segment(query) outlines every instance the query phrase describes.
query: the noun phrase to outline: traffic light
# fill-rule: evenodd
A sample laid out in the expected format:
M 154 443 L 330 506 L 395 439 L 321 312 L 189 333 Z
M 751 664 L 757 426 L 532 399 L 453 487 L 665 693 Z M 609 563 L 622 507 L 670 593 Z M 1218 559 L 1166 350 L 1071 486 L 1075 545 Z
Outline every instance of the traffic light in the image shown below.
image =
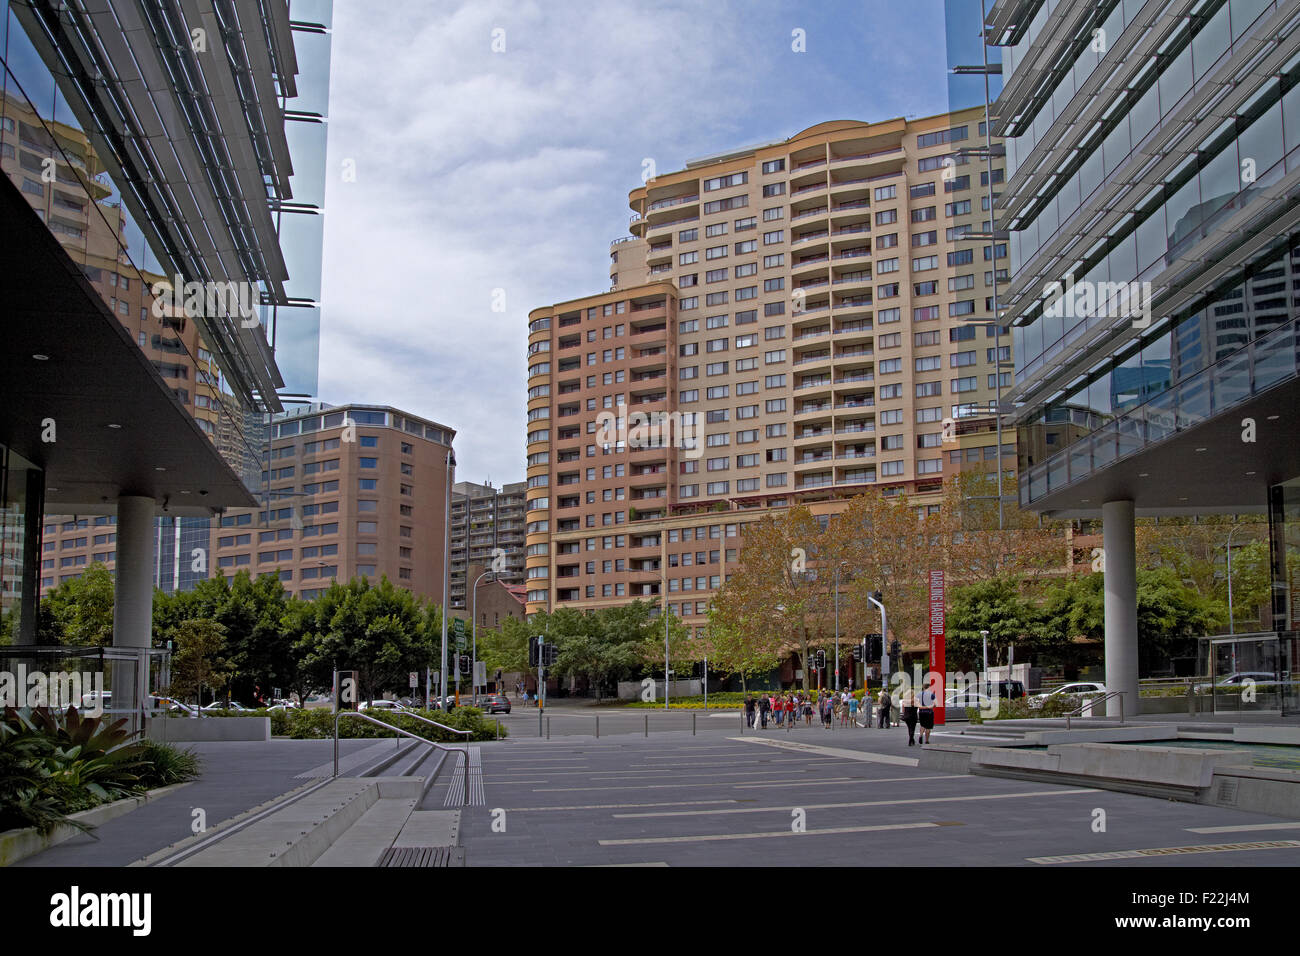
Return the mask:
M 540 637 L 536 636 L 529 637 L 528 652 L 529 667 L 536 667 L 539 663 L 539 645 Z
M 558 658 L 558 649 L 556 645 L 552 644 L 545 644 L 543 647 L 543 658 L 542 662 L 544 666 L 553 666 Z
M 470 674 L 472 661 L 470 655 L 462 655 L 459 656 L 459 671 L 462 676 L 467 676 Z
M 891 658 L 897 659 L 901 652 L 901 642 L 895 638 L 890 645 L 890 654 Z
M 865 642 L 867 646 L 866 652 L 867 660 L 872 661 L 879 661 L 882 657 L 882 636 L 877 633 L 866 634 Z
M 826 655 L 824 650 L 818 649 L 815 654 L 816 666 L 818 670 L 824 669 L 826 665 Z

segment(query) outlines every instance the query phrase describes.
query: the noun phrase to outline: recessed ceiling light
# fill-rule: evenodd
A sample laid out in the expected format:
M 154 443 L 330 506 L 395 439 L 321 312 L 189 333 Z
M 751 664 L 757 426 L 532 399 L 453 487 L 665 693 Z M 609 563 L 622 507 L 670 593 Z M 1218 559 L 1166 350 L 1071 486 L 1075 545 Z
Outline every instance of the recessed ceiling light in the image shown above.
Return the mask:
M 1189 499 L 1185 496 L 1179 498 L 1180 501 L 1186 501 Z
M 191 491 L 187 490 L 182 490 L 181 489 L 180 494 L 188 495 L 191 494 Z
M 32 358 L 37 361 L 49 361 L 49 356 L 45 354 L 41 353 L 33 353 Z
M 160 472 L 165 472 L 166 468 L 163 466 L 155 466 L 155 471 Z
M 1247 477 L 1254 476 L 1258 473 L 1255 471 L 1248 471 L 1245 473 Z
M 1144 478 L 1149 477 L 1149 473 L 1143 472 L 1139 473 L 1138 477 Z
M 122 427 L 119 423 L 107 423 L 107 427 L 111 429 L 121 429 Z
M 1203 452 L 1207 450 L 1207 448 L 1205 447 L 1199 447 L 1194 450 L 1197 452 Z
M 1280 418 L 1280 415 L 1274 414 L 1267 416 L 1267 420 L 1276 420 Z

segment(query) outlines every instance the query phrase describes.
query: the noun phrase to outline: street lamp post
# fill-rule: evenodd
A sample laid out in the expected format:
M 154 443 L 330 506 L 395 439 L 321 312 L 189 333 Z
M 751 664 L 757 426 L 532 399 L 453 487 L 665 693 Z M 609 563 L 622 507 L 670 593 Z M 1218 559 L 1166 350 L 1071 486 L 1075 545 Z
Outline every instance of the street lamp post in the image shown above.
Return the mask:
M 449 565 L 450 541 L 450 510 L 455 464 L 454 453 L 449 447 L 446 458 L 446 492 L 444 516 L 444 535 L 443 598 L 441 612 L 441 650 L 440 683 L 441 708 L 445 713 L 447 702 L 447 636 L 449 585 L 450 570 Z
M 882 681 L 888 683 L 884 679 L 890 672 L 890 662 L 888 650 L 889 644 L 887 624 L 887 612 L 882 600 L 882 593 L 878 591 L 867 595 L 868 601 L 880 610 L 882 622 L 881 643 L 882 654 L 881 659 Z
M 1226 550 L 1227 564 L 1227 600 L 1229 616 L 1229 635 L 1235 634 L 1233 605 L 1232 582 L 1231 549 L 1233 534 L 1240 529 L 1241 525 L 1235 525 L 1230 531 L 1227 540 Z
M 664 607 L 665 627 L 665 711 L 669 708 L 670 654 L 669 656 L 669 608 L 665 597 Z
M 477 707 L 477 663 L 476 648 L 477 626 L 477 589 L 482 578 L 494 572 L 488 570 L 480 574 L 474 583 L 472 593 L 472 616 L 471 620 L 472 650 L 472 673 L 471 677 L 473 688 L 473 706 Z
M 987 680 L 987 671 L 988 667 L 987 658 L 987 639 L 989 635 L 989 630 L 981 630 L 980 633 L 982 640 L 982 660 L 983 668 L 982 679 Z

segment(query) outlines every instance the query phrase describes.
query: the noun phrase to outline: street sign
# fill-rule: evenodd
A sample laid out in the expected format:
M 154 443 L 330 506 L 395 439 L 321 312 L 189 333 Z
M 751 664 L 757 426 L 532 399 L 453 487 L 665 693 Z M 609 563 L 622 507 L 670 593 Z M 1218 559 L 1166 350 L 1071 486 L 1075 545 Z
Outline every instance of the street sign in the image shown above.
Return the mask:
M 466 645 L 466 631 L 464 619 L 457 618 L 453 620 L 453 631 L 456 645 L 458 650 L 463 649 Z
M 415 690 L 418 686 L 418 672 L 409 672 L 409 687 Z
M 937 684 L 933 692 L 936 699 L 931 702 L 934 710 L 934 721 L 937 726 L 946 724 L 944 679 L 945 667 L 945 579 L 943 570 L 932 570 L 929 574 L 929 654 L 930 670 L 936 677 Z

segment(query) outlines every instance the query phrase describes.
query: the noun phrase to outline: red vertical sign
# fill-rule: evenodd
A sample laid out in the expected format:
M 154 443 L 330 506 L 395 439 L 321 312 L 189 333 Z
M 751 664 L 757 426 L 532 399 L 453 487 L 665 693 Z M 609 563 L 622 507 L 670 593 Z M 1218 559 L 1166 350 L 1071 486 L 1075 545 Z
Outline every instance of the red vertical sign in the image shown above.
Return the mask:
M 934 701 L 935 721 L 937 725 L 945 724 L 945 618 L 944 572 L 940 570 L 931 570 L 929 574 L 929 650 L 930 671 L 934 674 Z

